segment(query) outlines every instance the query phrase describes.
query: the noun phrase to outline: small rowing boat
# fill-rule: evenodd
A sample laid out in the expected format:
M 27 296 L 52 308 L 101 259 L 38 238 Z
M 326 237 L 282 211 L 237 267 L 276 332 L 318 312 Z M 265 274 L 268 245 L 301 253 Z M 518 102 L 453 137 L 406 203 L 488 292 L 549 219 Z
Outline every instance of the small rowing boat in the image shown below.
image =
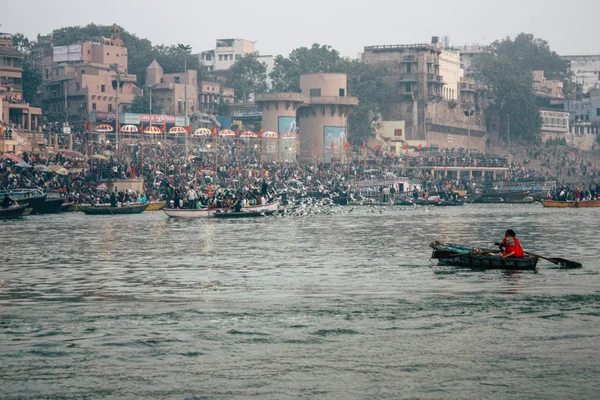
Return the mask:
M 129 205 L 124 205 L 120 207 L 112 207 L 110 204 L 106 205 L 98 205 L 80 206 L 80 210 L 89 215 L 111 215 L 134 214 L 138 214 L 144 212 L 149 205 L 146 203 L 136 203 Z
M 146 211 L 159 211 L 163 209 L 166 205 L 166 200 L 162 200 L 164 201 L 159 201 L 149 202 L 149 204 L 147 208 L 146 207 Z
M 430 247 L 434 249 L 431 258 L 438 259 L 438 265 L 465 267 L 477 269 L 494 269 L 517 270 L 535 270 L 537 265 L 538 260 L 538 256 L 528 255 L 521 257 L 501 257 L 498 250 L 490 249 L 477 249 L 465 246 L 435 242 L 430 244 Z
M 0 207 L 0 218 L 4 219 L 15 218 L 21 217 L 22 216 L 27 214 L 25 214 L 29 209 L 29 214 L 32 210 L 25 205 L 21 205 L 17 204 L 16 205 L 10 206 L 6 208 L 4 208 Z
M 238 211 L 240 212 L 232 211 L 226 212 L 218 212 L 214 214 L 214 218 L 225 219 L 229 219 L 252 218 L 257 218 L 273 215 L 274 211 L 255 212 L 251 211 L 250 212 L 246 211 Z
M 575 201 L 571 200 L 567 201 L 545 200 L 540 201 L 543 207 L 552 208 L 581 208 L 596 207 L 600 207 L 600 198 L 595 200 L 591 200 Z
M 214 208 L 192 209 L 171 209 L 163 208 L 163 212 L 168 216 L 172 218 L 183 218 L 187 219 L 202 218 L 207 218 L 214 217 L 216 213 L 224 213 L 233 212 L 231 208 Z M 251 206 L 243 208 L 243 212 L 254 212 L 258 213 L 269 212 L 276 212 L 281 202 L 277 201 L 272 203 L 268 203 L 263 205 Z

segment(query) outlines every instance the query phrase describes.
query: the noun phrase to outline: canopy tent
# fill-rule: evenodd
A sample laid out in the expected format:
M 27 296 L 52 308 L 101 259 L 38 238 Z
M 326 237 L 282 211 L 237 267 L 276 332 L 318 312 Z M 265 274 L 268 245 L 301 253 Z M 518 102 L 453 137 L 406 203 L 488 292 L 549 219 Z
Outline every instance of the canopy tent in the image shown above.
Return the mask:
M 156 135 L 157 134 L 161 134 L 162 132 L 159 127 L 153 126 L 149 126 L 144 129 L 144 134 L 152 134 Z
M 81 152 L 68 150 L 63 150 L 59 152 L 65 157 L 68 158 L 83 158 L 83 154 Z
M 24 160 L 11 153 L 4 153 L 3 155 L 4 157 L 13 161 L 17 163 L 25 162 L 24 161 Z
M 233 130 L 227 129 L 222 129 L 218 134 L 219 136 L 224 137 L 235 137 L 236 135 L 236 134 Z
M 99 183 L 101 184 L 97 185 L 95 189 L 101 191 L 109 190 L 108 189 L 108 185 L 107 187 L 106 183 Z
M 207 128 L 199 128 L 195 130 L 193 134 L 198 137 L 210 137 L 211 135 L 211 130 Z
M 47 167 L 48 166 L 41 164 L 39 164 L 34 166 L 34 171 L 39 172 L 53 172 L 52 170 Z
M 114 130 L 112 126 L 108 124 L 99 124 L 96 128 L 95 130 L 98 132 L 104 133 L 111 132 Z
M 266 131 L 265 133 L 264 131 L 261 137 L 267 139 L 276 139 L 278 138 L 278 134 L 276 132 L 270 131 Z
M 242 138 L 257 138 L 258 136 L 255 132 L 248 130 L 243 132 L 242 133 L 240 136 Z
M 171 128 L 170 128 L 168 133 L 171 134 L 186 134 L 186 132 L 187 132 L 185 128 L 180 126 L 175 126 Z
M 123 133 L 138 133 L 139 131 L 138 127 L 137 126 L 128 124 L 129 125 L 126 125 L 122 126 L 120 132 Z

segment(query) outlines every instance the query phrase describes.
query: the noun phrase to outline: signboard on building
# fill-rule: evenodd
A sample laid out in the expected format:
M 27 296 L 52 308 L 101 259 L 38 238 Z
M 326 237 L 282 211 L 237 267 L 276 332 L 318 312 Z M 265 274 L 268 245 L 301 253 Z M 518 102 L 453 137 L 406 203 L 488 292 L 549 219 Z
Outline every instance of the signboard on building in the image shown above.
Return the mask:
M 185 116 L 177 116 L 161 114 L 146 114 L 124 113 L 119 115 L 119 122 L 125 124 L 150 124 L 150 123 L 159 125 L 162 124 L 174 124 L 180 126 L 187 126 Z M 97 121 L 116 121 L 116 113 L 112 112 L 96 112 L 91 114 L 91 117 Z
M 262 112 L 257 109 L 253 110 L 233 110 L 233 117 L 243 118 L 256 117 L 262 117 Z
M 82 44 L 73 44 L 73 45 L 53 47 L 53 62 L 58 63 L 62 62 L 81 61 L 82 59 Z
M 297 126 L 296 121 L 296 117 L 292 116 L 293 117 L 287 116 L 279 116 L 278 119 L 278 132 L 282 134 L 285 133 L 292 133 L 296 134 L 296 128 Z

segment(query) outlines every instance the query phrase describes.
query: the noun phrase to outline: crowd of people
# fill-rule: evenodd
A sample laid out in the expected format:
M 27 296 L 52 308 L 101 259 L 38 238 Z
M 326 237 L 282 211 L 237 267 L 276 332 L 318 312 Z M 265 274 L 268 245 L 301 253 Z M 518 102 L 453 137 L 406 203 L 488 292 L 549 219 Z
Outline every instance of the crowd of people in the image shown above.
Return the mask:
M 554 198 L 595 198 L 599 192 L 598 183 L 600 178 L 598 168 L 582 154 L 569 154 L 551 149 L 545 151 L 532 147 L 527 154 L 530 159 L 519 160 L 503 155 L 469 152 L 463 149 L 421 151 L 396 155 L 370 152 L 365 156 L 361 154 L 354 156 L 351 163 L 334 163 L 330 165 L 318 163 L 285 163 L 265 162 L 257 151 L 249 151 L 239 140 L 221 141 L 218 150 L 193 144 L 186 160 L 182 144 L 149 144 L 129 143 L 118 149 L 109 141 L 79 148 L 81 155 L 77 157 L 67 152 L 31 154 L 25 153 L 21 157 L 24 164 L 19 165 L 15 158 L 0 157 L 0 189 L 35 188 L 59 192 L 76 202 L 111 202 L 111 194 L 120 202 L 165 200 L 174 207 L 191 208 L 232 205 L 238 202 L 245 204 L 262 204 L 277 193 L 292 196 L 300 192 L 311 194 L 344 193 L 353 192 L 352 183 L 385 178 L 390 182 L 396 177 L 407 177 L 415 186 L 403 188 L 411 197 L 415 188 L 419 187 L 421 197 L 424 193 L 451 193 L 458 190 L 474 193 L 480 192 L 490 184 L 490 173 L 483 177 L 464 173 L 457 179 L 431 167 L 453 166 L 458 167 L 480 166 L 508 168 L 508 173 L 498 173 L 497 180 L 504 183 L 533 182 L 555 182 L 555 193 L 550 194 Z M 145 187 L 139 192 L 110 193 L 99 183 L 112 180 L 143 178 Z M 556 166 L 559 170 L 577 170 L 571 182 L 551 169 Z M 69 173 L 48 172 L 40 166 L 62 166 Z

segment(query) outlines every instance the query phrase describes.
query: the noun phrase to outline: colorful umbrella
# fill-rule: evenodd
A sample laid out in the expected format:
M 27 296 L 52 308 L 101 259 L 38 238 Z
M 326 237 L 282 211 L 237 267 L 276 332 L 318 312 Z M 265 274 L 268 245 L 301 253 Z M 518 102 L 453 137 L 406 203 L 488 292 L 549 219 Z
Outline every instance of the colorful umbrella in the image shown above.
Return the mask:
M 107 160 L 109 159 L 105 156 L 100 154 L 94 154 L 96 155 L 92 155 L 91 158 L 96 159 L 103 160 Z
M 24 162 L 24 160 L 20 158 L 13 154 L 9 153 L 4 153 L 4 157 L 5 157 L 17 163 Z
M 128 124 L 121 127 L 121 133 L 138 133 L 139 131 L 139 130 L 137 126 Z
M 149 126 L 145 128 L 144 131 L 145 134 L 160 134 L 162 133 L 160 129 L 158 127 L 154 126 Z
M 48 166 L 41 164 L 39 164 L 34 166 L 34 171 L 39 172 L 53 172 L 52 170 L 47 167 Z
M 224 137 L 235 137 L 236 135 L 236 134 L 233 130 L 227 129 L 222 129 L 218 134 L 219 136 Z
M 60 151 L 64 157 L 71 158 L 83 158 L 83 154 L 81 152 L 68 150 L 67 150 Z
M 242 138 L 256 138 L 258 136 L 255 132 L 248 130 L 243 132 L 242 133 L 240 136 Z
M 29 164 L 23 161 L 24 162 L 20 162 L 16 164 L 15 163 L 15 167 L 22 168 L 31 168 L 33 167 Z
M 292 132 L 286 132 L 281 135 L 281 137 L 284 139 L 296 139 L 297 135 Z
M 107 132 L 111 132 L 114 130 L 112 126 L 108 124 L 101 124 L 97 126 L 96 127 L 96 131 L 99 132 L 105 133 Z
M 171 134 L 184 134 L 187 132 L 184 127 L 179 126 L 175 126 L 171 128 L 170 128 L 168 133 Z
M 194 136 L 203 137 L 207 137 L 211 136 L 211 132 L 210 129 L 206 128 L 199 128 L 194 131 Z
M 263 132 L 262 137 L 262 138 L 271 139 L 276 139 L 278 138 L 278 134 L 275 132 L 271 131 L 270 131 Z

